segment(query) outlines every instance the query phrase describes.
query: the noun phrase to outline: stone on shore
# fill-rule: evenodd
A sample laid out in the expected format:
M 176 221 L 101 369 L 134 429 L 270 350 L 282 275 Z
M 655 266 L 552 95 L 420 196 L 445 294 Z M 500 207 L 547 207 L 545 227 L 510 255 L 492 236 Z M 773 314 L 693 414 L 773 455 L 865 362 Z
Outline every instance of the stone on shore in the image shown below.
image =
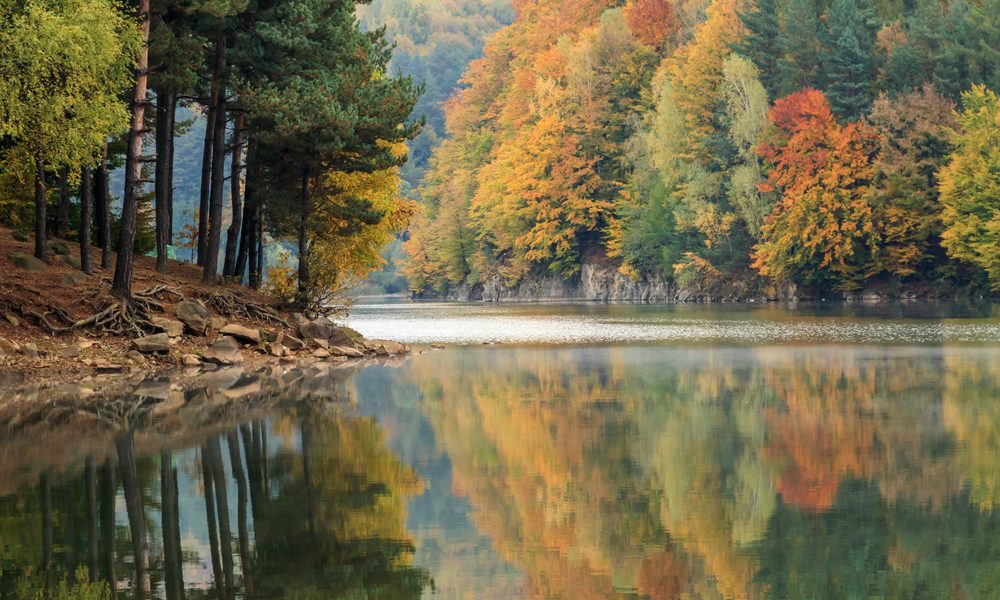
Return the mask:
M 180 321 L 164 317 L 152 317 L 151 322 L 164 333 L 171 338 L 177 338 L 183 336 L 184 327 L 184 323 Z
M 39 358 L 39 352 L 36 344 L 32 343 L 26 343 L 21 346 L 20 350 L 22 354 L 28 358 L 35 359 Z
M 171 347 L 169 334 L 164 333 L 152 335 L 143 337 L 133 340 L 133 345 L 135 349 L 144 354 L 157 353 L 164 353 L 169 352 Z
M 330 346 L 330 353 L 334 356 L 341 356 L 351 358 L 361 358 L 365 356 L 364 352 L 352 347 L 346 346 Z
M 12 263 L 19 269 L 31 272 L 43 272 L 47 271 L 47 264 L 32 255 L 22 252 L 12 252 L 8 256 Z
M 197 335 L 206 335 L 212 326 L 212 316 L 209 310 L 200 301 L 194 300 L 185 300 L 176 304 L 174 308 L 175 316 L 191 331 Z
M 221 336 L 204 352 L 202 357 L 204 361 L 220 365 L 234 365 L 242 362 L 243 358 L 240 352 L 240 344 L 235 338 L 228 336 Z
M 259 329 L 255 329 L 244 327 L 240 325 L 230 323 L 221 328 L 220 334 L 231 336 L 244 343 L 253 344 L 259 344 L 261 341 L 261 333 Z
M 299 339 L 283 332 L 277 334 L 274 342 L 279 344 L 293 351 L 301 350 L 305 347 L 305 343 Z

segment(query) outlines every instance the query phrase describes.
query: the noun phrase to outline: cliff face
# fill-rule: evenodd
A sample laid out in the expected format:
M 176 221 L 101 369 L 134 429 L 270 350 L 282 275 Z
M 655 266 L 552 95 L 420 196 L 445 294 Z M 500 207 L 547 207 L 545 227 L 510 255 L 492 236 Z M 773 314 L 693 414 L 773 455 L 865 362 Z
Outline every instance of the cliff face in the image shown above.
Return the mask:
M 578 276 L 568 280 L 554 275 L 531 275 L 512 287 L 497 275 L 485 283 L 459 285 L 440 296 L 431 295 L 423 297 L 465 302 L 492 302 L 496 303 L 578 301 L 662 304 L 681 303 L 715 303 L 829 301 L 872 304 L 894 301 L 919 301 L 979 297 L 982 292 L 971 289 L 945 289 L 924 285 L 901 285 L 884 282 L 876 282 L 854 292 L 824 292 L 800 286 L 790 282 L 774 283 L 750 274 L 743 278 L 705 284 L 679 285 L 661 278 L 633 279 L 621 273 L 615 264 L 605 261 L 584 263 Z

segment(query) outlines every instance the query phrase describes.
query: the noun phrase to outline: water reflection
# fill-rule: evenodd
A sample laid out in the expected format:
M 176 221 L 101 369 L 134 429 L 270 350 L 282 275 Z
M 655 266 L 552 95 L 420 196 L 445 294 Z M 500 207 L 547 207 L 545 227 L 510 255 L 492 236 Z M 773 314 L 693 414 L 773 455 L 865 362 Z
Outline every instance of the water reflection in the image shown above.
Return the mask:
M 856 346 L 729 348 L 595 347 L 582 348 L 466 348 L 417 356 L 405 363 L 357 371 L 214 375 L 214 379 L 131 382 L 129 390 L 52 403 L 48 411 L 13 419 L 0 409 L 8 434 L 0 437 L 0 597 L 10 598 L 87 580 L 112 582 L 108 594 L 165 598 L 766 598 L 981 598 L 1000 596 L 1000 349 L 972 347 Z M 101 598 L 91 590 L 79 590 L 74 598 Z

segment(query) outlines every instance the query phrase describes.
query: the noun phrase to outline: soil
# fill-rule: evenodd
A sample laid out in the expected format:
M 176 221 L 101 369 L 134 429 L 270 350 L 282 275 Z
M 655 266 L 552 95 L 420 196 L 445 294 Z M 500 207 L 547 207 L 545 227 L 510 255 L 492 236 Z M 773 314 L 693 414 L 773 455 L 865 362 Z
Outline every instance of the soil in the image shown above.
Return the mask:
M 185 335 L 174 340 L 170 353 L 137 356 L 129 336 L 108 335 L 86 328 L 67 333 L 52 333 L 31 314 L 48 314 L 51 321 L 67 324 L 54 316 L 61 311 L 72 320 L 87 318 L 97 312 L 97 303 L 106 296 L 111 284 L 116 256 L 112 256 L 111 269 L 100 269 L 100 250 L 94 249 L 94 273 L 77 285 L 64 284 L 63 277 L 80 271 L 65 262 L 65 258 L 50 251 L 45 272 L 32 272 L 16 267 L 9 257 L 11 253 L 20 252 L 30 255 L 34 252 L 33 237 L 24 242 L 17 241 L 10 229 L 0 228 L 0 337 L 22 345 L 32 343 L 38 347 L 39 359 L 18 355 L 5 355 L 0 349 L 0 374 L 45 372 L 46 376 L 57 377 L 59 373 L 72 374 L 84 369 L 103 371 L 132 368 L 161 368 L 177 366 L 185 355 L 200 355 L 218 336 L 214 331 L 204 336 Z M 133 292 L 139 292 L 163 285 L 178 291 L 187 299 L 207 299 L 232 293 L 238 302 L 249 302 L 273 311 L 285 324 L 270 320 L 258 320 L 209 308 L 215 316 L 222 317 L 226 322 L 273 332 L 282 331 L 293 336 L 292 315 L 281 307 L 276 299 L 247 288 L 234 285 L 206 285 L 201 280 L 201 268 L 189 263 L 169 261 L 167 273 L 162 274 L 155 271 L 155 257 L 136 256 L 134 267 Z M 181 300 L 171 294 L 160 294 L 156 299 L 165 309 L 162 315 L 153 311 L 151 315 L 174 319 L 173 304 Z M 246 362 L 274 362 L 280 359 L 245 345 L 242 352 Z M 79 243 L 60 239 L 69 248 L 71 257 L 79 258 Z M 311 360 L 313 348 L 306 348 L 298 353 L 303 360 Z M 375 353 L 374 348 L 364 348 L 368 341 L 360 340 L 358 345 L 369 354 Z M 297 358 L 286 356 L 283 360 L 289 361 Z

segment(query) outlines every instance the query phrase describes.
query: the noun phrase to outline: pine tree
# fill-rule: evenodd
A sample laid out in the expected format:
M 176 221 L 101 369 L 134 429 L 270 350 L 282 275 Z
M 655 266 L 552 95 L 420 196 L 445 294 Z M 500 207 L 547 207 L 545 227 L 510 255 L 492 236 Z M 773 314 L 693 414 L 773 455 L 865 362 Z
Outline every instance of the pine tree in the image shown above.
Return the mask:
M 873 56 L 874 38 L 866 11 L 862 10 L 855 0 L 834 0 L 827 17 L 826 30 L 822 38 L 824 48 L 821 80 L 834 113 L 843 119 L 851 121 L 859 118 L 868 112 L 872 102 L 872 82 L 875 76 Z
M 774 97 L 785 96 L 807 87 L 814 87 L 818 85 L 818 79 L 820 60 L 820 50 L 818 42 L 818 19 L 813 0 L 788 0 L 784 28 L 781 33 L 780 40 L 781 56 L 777 63 L 777 84 Z
M 738 13 L 746 32 L 740 41 L 732 47 L 734 51 L 750 59 L 758 69 L 760 81 L 771 97 L 775 97 L 779 82 L 779 64 L 782 54 L 779 17 L 776 0 L 759 0 L 753 11 Z

